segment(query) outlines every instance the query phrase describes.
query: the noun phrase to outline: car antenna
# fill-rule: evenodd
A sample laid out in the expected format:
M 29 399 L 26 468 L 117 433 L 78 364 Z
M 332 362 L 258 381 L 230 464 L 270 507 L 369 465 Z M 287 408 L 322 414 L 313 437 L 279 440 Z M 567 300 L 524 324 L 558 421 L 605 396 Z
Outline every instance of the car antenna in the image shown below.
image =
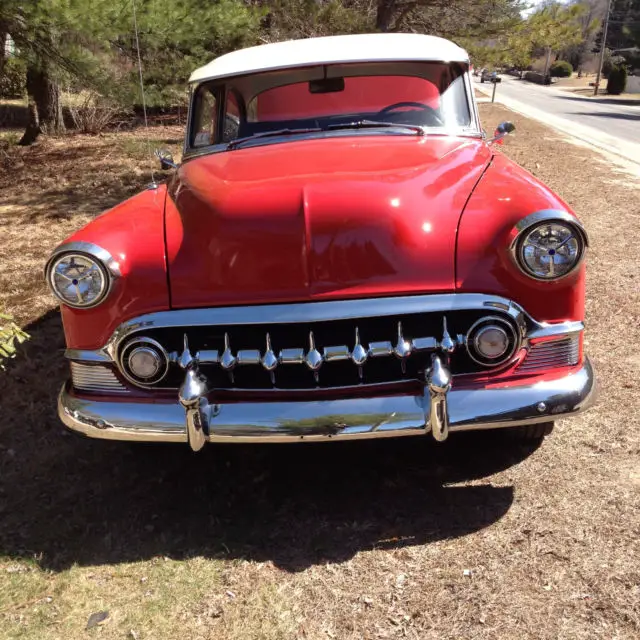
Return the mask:
M 143 111 L 146 139 L 150 160 L 151 158 L 151 178 L 152 182 L 149 186 L 150 189 L 154 189 L 158 187 L 155 177 L 152 148 L 147 115 L 145 93 L 143 79 L 143 75 L 139 41 L 139 37 L 137 21 L 136 4 L 136 0 L 132 0 L 133 16 L 135 37 L 138 66 Z

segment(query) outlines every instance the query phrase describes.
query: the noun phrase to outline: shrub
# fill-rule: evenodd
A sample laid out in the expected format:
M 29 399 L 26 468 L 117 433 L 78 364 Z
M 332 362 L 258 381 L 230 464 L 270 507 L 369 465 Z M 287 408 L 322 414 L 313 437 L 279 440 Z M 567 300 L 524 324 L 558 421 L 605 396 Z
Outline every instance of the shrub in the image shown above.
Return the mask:
M 16 99 L 24 97 L 26 93 L 26 66 L 23 60 L 18 59 L 14 57 L 10 57 L 5 60 L 4 67 L 0 76 L 0 98 L 9 99 Z
M 99 134 L 114 123 L 117 119 L 123 115 L 123 109 L 111 101 L 93 92 L 89 92 L 80 102 L 78 106 L 69 106 L 69 112 L 75 128 L 82 133 L 91 134 Z
M 619 95 L 625 91 L 627 82 L 627 70 L 626 65 L 622 64 L 613 67 L 608 77 L 607 90 L 608 93 L 614 95 Z
M 572 65 L 568 62 L 563 60 L 559 60 L 552 63 L 550 67 L 549 72 L 552 77 L 571 77 L 573 70 Z
M 602 72 L 604 77 L 608 78 L 610 74 L 614 67 L 625 64 L 625 57 L 618 55 L 612 55 L 610 50 L 606 49 L 603 64 Z
M 11 317 L 0 312 L 0 369 L 4 369 L 3 360 L 16 356 L 16 343 L 19 344 L 31 337 L 12 321 Z

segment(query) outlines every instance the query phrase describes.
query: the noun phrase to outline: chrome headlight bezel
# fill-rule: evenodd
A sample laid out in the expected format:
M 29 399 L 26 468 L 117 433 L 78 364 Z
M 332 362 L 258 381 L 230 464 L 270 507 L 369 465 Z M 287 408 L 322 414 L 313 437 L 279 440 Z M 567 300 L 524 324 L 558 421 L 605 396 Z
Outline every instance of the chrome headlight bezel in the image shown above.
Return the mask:
M 565 211 L 559 210 L 541 210 L 523 218 L 512 230 L 510 241 L 510 253 L 513 261 L 520 271 L 528 277 L 541 282 L 555 282 L 563 279 L 573 274 L 583 261 L 589 243 L 587 234 L 581 223 L 572 215 Z M 569 230 L 577 243 L 577 257 L 569 269 L 562 274 L 550 276 L 542 276 L 530 268 L 527 264 L 523 254 L 526 239 L 538 228 L 549 224 L 556 224 Z
M 115 279 L 121 276 L 119 265 L 107 251 L 96 245 L 85 242 L 71 242 L 60 246 L 55 249 L 47 262 L 45 269 L 45 277 L 48 285 L 54 295 L 62 304 L 75 309 L 88 309 L 93 308 L 103 303 L 111 291 Z M 99 269 L 102 279 L 102 286 L 99 295 L 89 302 L 84 304 L 70 301 L 61 294 L 56 285 L 53 277 L 55 268 L 62 260 L 74 255 L 91 262 Z

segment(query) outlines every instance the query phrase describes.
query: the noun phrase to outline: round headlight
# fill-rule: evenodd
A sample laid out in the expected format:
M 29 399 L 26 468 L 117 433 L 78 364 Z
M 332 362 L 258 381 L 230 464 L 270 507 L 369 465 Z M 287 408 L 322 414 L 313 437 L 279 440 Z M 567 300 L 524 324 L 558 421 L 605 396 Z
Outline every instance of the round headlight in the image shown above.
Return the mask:
M 110 284 L 110 278 L 104 265 L 97 259 L 88 254 L 68 252 L 56 257 L 51 263 L 48 272 L 48 282 L 53 292 L 61 301 L 69 306 L 77 308 L 86 308 L 94 306 L 102 300 L 108 291 Z
M 561 278 L 567 275 L 580 263 L 585 247 L 583 236 L 574 225 L 560 221 L 550 221 L 537 224 L 524 231 L 518 243 L 517 250 L 518 263 L 527 274 L 537 279 L 550 280 Z

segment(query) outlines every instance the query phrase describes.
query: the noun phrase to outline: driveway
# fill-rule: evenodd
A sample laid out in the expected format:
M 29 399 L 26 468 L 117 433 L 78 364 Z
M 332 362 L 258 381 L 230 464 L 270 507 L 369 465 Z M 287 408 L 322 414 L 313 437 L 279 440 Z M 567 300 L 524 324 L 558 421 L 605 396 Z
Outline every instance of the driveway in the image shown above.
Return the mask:
M 514 110 L 524 114 L 597 146 L 615 153 L 640 164 L 640 103 L 634 104 L 625 103 L 605 96 L 594 98 L 576 95 L 551 86 L 541 86 L 509 76 L 502 76 L 502 81 L 497 87 L 495 100 Z M 493 87 L 474 78 L 476 88 L 490 96 Z

